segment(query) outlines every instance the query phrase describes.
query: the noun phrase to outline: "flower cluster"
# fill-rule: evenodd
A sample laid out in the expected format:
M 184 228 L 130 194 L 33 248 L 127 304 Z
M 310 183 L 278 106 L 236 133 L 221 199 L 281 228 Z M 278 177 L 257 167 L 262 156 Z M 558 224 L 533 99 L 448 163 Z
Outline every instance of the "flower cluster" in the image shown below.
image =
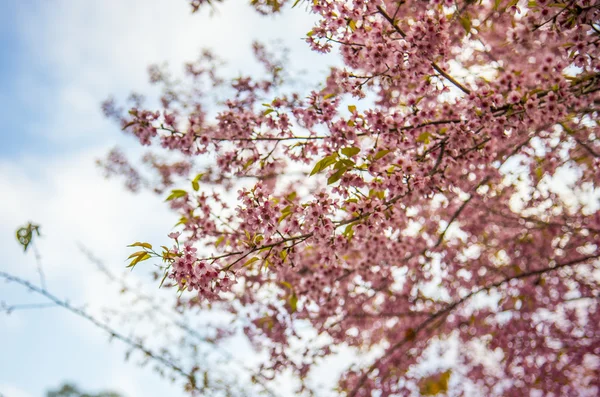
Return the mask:
M 215 263 L 204 260 L 199 260 L 197 256 L 197 249 L 186 244 L 180 252 L 176 246 L 169 252 L 174 259 L 171 264 L 170 278 L 174 279 L 180 290 L 195 291 L 203 298 L 209 298 L 216 297 L 219 292 L 229 292 L 236 280 L 230 275 L 221 275 L 220 270 Z
M 261 368 L 274 376 L 292 369 L 303 386 L 312 365 L 334 353 L 314 339 L 300 361 L 291 354 L 297 324 L 309 324 L 332 344 L 379 352 L 376 357 L 349 367 L 340 379 L 339 390 L 349 396 L 430 394 L 450 390 L 456 395 L 475 389 L 478 395 L 596 395 L 600 387 L 598 374 L 600 213 L 596 200 L 600 181 L 600 127 L 597 122 L 600 99 L 600 6 L 593 0 L 525 1 L 403 1 L 331 0 L 304 3 L 319 19 L 305 39 L 315 52 L 339 52 L 344 66 L 332 69 L 324 82 L 301 92 L 291 92 L 282 79 L 284 65 L 257 43 L 253 50 L 266 75 L 262 80 L 243 75 L 228 82 L 219 76 L 219 62 L 208 52 L 187 67 L 190 85 L 176 85 L 161 70 L 152 70 L 152 80 L 163 86 L 162 110 L 144 110 L 140 103 L 126 116 L 110 101 L 104 111 L 144 144 L 181 155 L 184 159 L 154 167 L 168 184 L 182 184 L 169 195 L 170 207 L 180 215 L 183 234 L 176 237 L 184 248 L 168 250 L 169 272 L 180 288 L 196 291 L 203 299 L 218 300 L 234 314 L 252 342 L 267 348 L 271 358 Z M 456 340 L 459 371 L 448 368 L 425 377 L 420 364 L 432 345 Z M 111 173 L 120 172 L 141 186 L 141 176 L 119 156 L 112 155 Z M 204 94 L 217 86 L 227 88 L 213 118 L 205 109 L 215 102 Z M 260 12 L 280 12 L 283 1 L 254 2 Z M 225 295 L 235 280 L 241 285 Z

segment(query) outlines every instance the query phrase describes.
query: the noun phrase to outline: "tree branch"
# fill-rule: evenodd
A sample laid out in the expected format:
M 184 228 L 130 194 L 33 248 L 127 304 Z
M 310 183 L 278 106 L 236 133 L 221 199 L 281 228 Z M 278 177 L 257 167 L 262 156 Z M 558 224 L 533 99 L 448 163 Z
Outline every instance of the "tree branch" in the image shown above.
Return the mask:
M 196 384 L 194 372 L 187 372 L 178 365 L 166 357 L 154 352 L 135 340 L 122 334 L 104 323 L 98 320 L 83 310 L 75 307 L 66 301 L 60 299 L 45 289 L 37 286 L 24 279 L 0 270 L 0 277 L 7 281 L 16 283 L 24 287 L 30 291 L 38 294 L 44 297 L 50 301 L 55 305 L 63 308 L 79 317 L 84 319 L 91 323 L 98 328 L 110 335 L 110 336 L 143 353 L 145 356 L 163 366 L 170 369 L 188 381 L 188 385 L 194 390 L 201 392 L 207 391 L 197 385 Z

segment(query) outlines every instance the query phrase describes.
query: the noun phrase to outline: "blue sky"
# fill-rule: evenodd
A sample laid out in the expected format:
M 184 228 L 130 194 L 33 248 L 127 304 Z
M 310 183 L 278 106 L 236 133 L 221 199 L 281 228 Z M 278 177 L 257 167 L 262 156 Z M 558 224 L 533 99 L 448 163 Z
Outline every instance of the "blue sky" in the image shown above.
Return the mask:
M 3 143 L 0 147 L 0 156 L 16 156 L 27 148 L 26 143 L 29 139 L 29 126 L 24 126 L 21 120 L 17 117 L 7 117 L 12 115 L 28 113 L 32 117 L 35 113 L 34 108 L 27 104 L 22 94 L 19 94 L 19 83 L 16 79 L 20 74 L 24 64 L 29 66 L 29 77 L 37 80 L 40 72 L 31 66 L 33 55 L 24 44 L 24 39 L 20 34 L 18 17 L 22 9 L 31 7 L 32 3 L 25 1 L 20 4 L 15 1 L 3 2 L 0 18 L 0 46 L 1 50 L 0 75 L 0 110 L 3 121 L 3 127 L 0 133 Z M 50 76 L 46 76 L 46 84 L 51 83 Z
M 101 307 L 119 306 L 119 296 L 103 280 L 77 248 L 78 241 L 84 243 L 115 272 L 122 272 L 128 252 L 126 245 L 136 240 L 163 242 L 176 220 L 163 204 L 161 198 L 143 193 L 135 195 L 125 192 L 118 180 L 105 180 L 94 162 L 117 144 L 131 153 L 139 152 L 137 145 L 101 116 L 99 103 L 111 94 L 122 98 L 131 90 L 152 94 L 146 78 L 147 64 L 167 60 L 176 72 L 184 61 L 194 59 L 199 49 L 208 46 L 229 62 L 227 74 L 250 73 L 253 67 L 247 61 L 252 39 L 267 41 L 281 37 L 291 49 L 291 63 L 296 68 L 323 72 L 331 59 L 310 52 L 301 39 L 312 26 L 312 17 L 298 7 L 277 18 L 261 18 L 242 2 L 234 0 L 225 3 L 211 19 L 207 12 L 191 16 L 186 0 L 107 0 L 103 1 L 57 0 L 9 0 L 0 2 L 0 132 L 0 234 L 1 270 L 38 283 L 33 254 L 24 255 L 14 238 L 16 228 L 30 220 L 42 225 L 43 238 L 39 239 L 38 247 L 42 255 L 49 289 L 59 297 L 78 305 L 87 304 L 93 313 Z M 106 334 L 60 308 L 15 311 L 10 316 L 0 312 L 0 395 L 7 397 L 36 397 L 65 380 L 75 381 L 86 389 L 116 389 L 129 397 L 182 396 L 179 388 L 157 378 L 152 371 L 123 361 L 124 347 L 116 342 L 108 343 Z M 16 285 L 0 282 L 0 300 L 10 304 L 44 302 Z M 130 278 L 142 280 L 151 292 L 157 287 L 133 272 Z

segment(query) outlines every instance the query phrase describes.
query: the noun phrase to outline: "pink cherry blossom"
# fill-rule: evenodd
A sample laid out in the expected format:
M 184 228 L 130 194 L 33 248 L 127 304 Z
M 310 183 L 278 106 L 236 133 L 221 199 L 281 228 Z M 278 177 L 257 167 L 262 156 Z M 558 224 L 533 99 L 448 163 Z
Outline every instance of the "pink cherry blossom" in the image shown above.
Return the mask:
M 260 371 L 274 377 L 289 371 L 297 376 L 301 392 L 308 392 L 307 374 L 340 345 L 378 353 L 350 364 L 339 380 L 338 393 L 349 396 L 436 394 L 462 395 L 476 390 L 475 395 L 597 395 L 600 390 L 599 270 L 600 218 L 597 187 L 600 182 L 600 128 L 597 122 L 600 99 L 600 6 L 593 0 L 543 1 L 331 1 L 301 2 L 319 18 L 305 39 L 313 51 L 338 54 L 345 66 L 331 69 L 326 80 L 294 92 L 284 83 L 287 64 L 256 43 L 254 53 L 265 70 L 264 77 L 244 76 L 228 81 L 219 75 L 218 60 L 208 52 L 186 67 L 189 84 L 174 88 L 153 68 L 152 81 L 163 86 L 162 109 L 145 109 L 140 102 L 126 115 L 110 101 L 103 108 L 145 146 L 180 156 L 185 160 L 149 168 L 163 175 L 163 182 L 154 184 L 120 156 L 111 154 L 105 164 L 109 174 L 123 173 L 130 188 L 150 187 L 158 192 L 174 185 L 168 202 L 180 221 L 181 234 L 170 234 L 180 245 L 166 252 L 167 273 L 185 293 L 179 299 L 193 307 L 198 297 L 232 312 L 252 343 L 270 353 Z M 457 346 L 457 363 L 434 372 L 422 370 L 426 351 L 439 342 Z M 289 1 L 253 1 L 260 13 L 279 13 Z M 301 338 L 301 323 L 330 341 L 327 347 Z M 216 106 L 204 93 L 226 85 L 231 93 Z M 291 352 L 300 341 L 305 349 L 301 358 Z M 193 0 L 194 11 L 209 2 Z

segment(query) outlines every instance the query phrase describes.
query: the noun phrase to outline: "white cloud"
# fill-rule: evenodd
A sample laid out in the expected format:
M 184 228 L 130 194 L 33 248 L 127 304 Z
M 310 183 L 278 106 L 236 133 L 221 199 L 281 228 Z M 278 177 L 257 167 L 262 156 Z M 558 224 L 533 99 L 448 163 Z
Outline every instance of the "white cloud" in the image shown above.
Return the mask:
M 149 194 L 134 195 L 125 191 L 119 182 L 105 180 L 93 162 L 93 158 L 105 152 L 106 148 L 97 148 L 61 158 L 28 157 L 17 164 L 0 161 L 0 190 L 4 199 L 0 211 L 0 247 L 4 259 L 1 269 L 38 283 L 32 252 L 24 254 L 14 238 L 14 230 L 29 219 L 42 225 L 42 236 L 36 243 L 42 255 L 49 290 L 61 299 L 68 299 L 76 308 L 85 303 L 90 311 L 97 314 L 99 307 L 122 307 L 123 303 L 115 289 L 108 286 L 104 279 L 78 250 L 75 242 L 80 241 L 94 250 L 95 254 L 105 260 L 108 267 L 116 273 L 124 271 L 126 257 L 130 250 L 125 246 L 136 239 L 159 242 L 167 240 L 165 234 L 176 221 L 160 198 Z M 169 382 L 156 377 L 150 369 L 137 369 L 135 361 L 124 363 L 124 347 L 118 341 L 98 351 L 98 347 L 108 345 L 108 335 L 92 326 L 84 319 L 58 309 L 43 309 L 43 312 L 33 310 L 13 312 L 10 316 L 0 312 L 2 343 L 10 344 L 18 353 L 2 348 L 3 354 L 7 361 L 0 360 L 0 382 L 11 380 L 9 370 L 23 373 L 46 371 L 38 356 L 48 354 L 35 348 L 42 340 L 52 339 L 55 345 L 66 348 L 56 360 L 56 372 L 62 373 L 59 378 L 47 380 L 41 385 L 37 379 L 27 384 L 17 384 L 32 393 L 55 386 L 70 378 L 78 382 L 85 389 L 119 389 L 128 397 L 146 396 L 177 395 Z M 44 297 L 24 293 L 21 287 L 0 282 L 0 299 L 10 304 L 44 302 Z M 70 369 L 75 359 L 87 364 L 92 373 L 114 373 L 114 377 L 99 379 L 94 383 Z M 42 315 L 61 324 L 39 328 L 38 320 Z M 134 281 L 147 273 L 141 267 L 129 275 Z M 11 390 L 5 393 L 7 397 L 15 397 Z M 150 285 L 148 289 L 156 290 L 156 285 Z M 122 330 L 123 326 L 117 323 L 115 327 Z M 5 367 L 10 360 L 12 369 Z
M 34 396 L 14 386 L 7 384 L 0 384 L 0 397 L 32 397 Z
M 98 104 L 112 93 L 123 97 L 131 90 L 148 92 L 146 69 L 149 64 L 167 61 L 175 72 L 181 72 L 183 62 L 195 59 L 200 49 L 206 47 L 211 48 L 228 62 L 231 74 L 246 73 L 257 67 L 252 65 L 251 42 L 255 39 L 266 41 L 284 37 L 286 45 L 293 49 L 290 65 L 295 69 L 308 68 L 314 70 L 317 64 L 322 71 L 327 58 L 311 52 L 301 39 L 313 25 L 314 17 L 300 9 L 290 10 L 284 17 L 276 18 L 260 16 L 245 4 L 241 7 L 238 1 L 229 1 L 217 6 L 217 11 L 212 18 L 205 12 L 200 15 L 191 15 L 186 1 L 152 0 L 85 2 L 63 0 L 42 3 L 35 10 L 22 6 L 19 17 L 25 42 L 34 62 L 30 67 L 37 77 L 19 76 L 20 93 L 26 93 L 27 102 L 34 92 L 38 103 L 50 110 L 50 118 L 37 128 L 37 133 L 55 141 L 84 137 L 102 133 L 103 126 Z M 41 76 L 51 77 L 47 81 L 41 80 Z

